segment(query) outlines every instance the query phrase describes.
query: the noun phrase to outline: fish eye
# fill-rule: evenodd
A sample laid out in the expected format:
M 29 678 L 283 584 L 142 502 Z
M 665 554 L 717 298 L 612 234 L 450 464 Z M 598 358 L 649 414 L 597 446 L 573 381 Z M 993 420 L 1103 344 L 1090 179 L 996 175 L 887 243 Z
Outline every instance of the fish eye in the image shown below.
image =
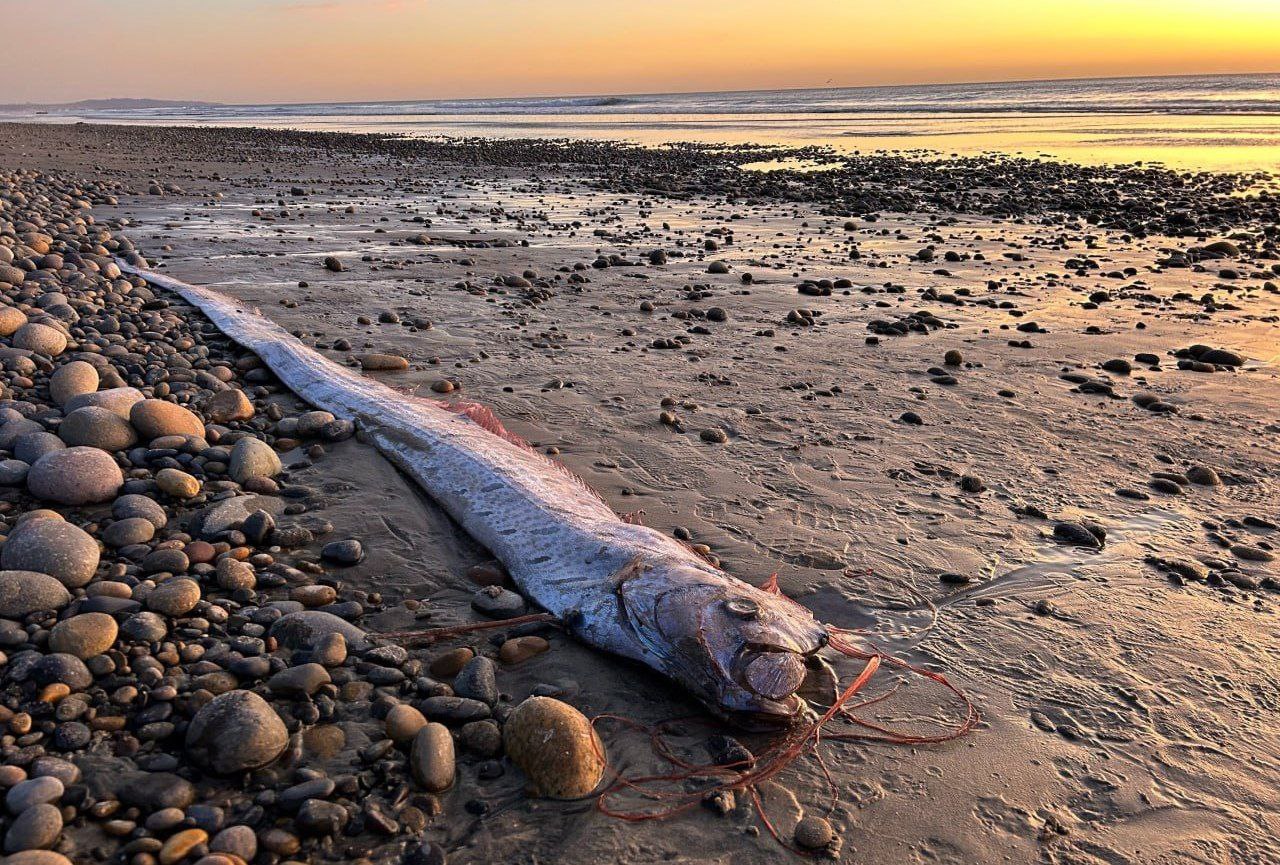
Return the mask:
M 734 598 L 725 602 L 725 607 L 731 613 L 739 618 L 746 620 L 753 620 L 759 617 L 760 613 L 760 608 L 757 602 L 748 598 Z

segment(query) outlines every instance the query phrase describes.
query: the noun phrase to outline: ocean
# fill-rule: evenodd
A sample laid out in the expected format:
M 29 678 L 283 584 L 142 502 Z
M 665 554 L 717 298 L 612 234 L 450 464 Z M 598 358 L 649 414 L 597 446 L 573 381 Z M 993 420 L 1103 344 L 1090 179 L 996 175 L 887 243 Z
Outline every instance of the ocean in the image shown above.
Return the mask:
M 1055 158 L 1091 164 L 1158 163 L 1186 170 L 1280 171 L 1280 74 L 1259 74 L 1008 82 L 994 83 L 601 96 L 162 107 L 80 111 L 52 110 L 31 120 L 218 125 L 392 133 L 419 136 L 480 136 L 618 139 L 652 146 L 678 142 L 744 144 L 825 145 L 847 152 L 903 152 L 926 157 L 996 153 Z

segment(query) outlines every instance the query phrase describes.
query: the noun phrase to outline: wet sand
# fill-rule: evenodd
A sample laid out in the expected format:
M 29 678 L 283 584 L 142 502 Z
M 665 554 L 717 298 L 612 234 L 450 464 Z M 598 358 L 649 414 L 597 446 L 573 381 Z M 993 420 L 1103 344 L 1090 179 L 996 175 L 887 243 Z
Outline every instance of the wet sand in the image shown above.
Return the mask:
M 782 589 L 827 622 L 861 629 L 881 647 L 946 674 L 979 704 L 984 724 L 967 739 L 934 748 L 832 743 L 822 747 L 840 799 L 830 815 L 847 862 L 1268 862 L 1280 807 L 1274 714 L 1280 703 L 1275 565 L 1271 560 L 1279 404 L 1275 228 L 1265 208 L 1243 209 L 1194 236 L 1136 235 L 1089 224 L 1085 217 L 996 216 L 935 205 L 912 213 L 836 211 L 828 201 L 760 194 L 730 202 L 713 182 L 673 197 L 622 187 L 607 174 L 573 165 L 461 162 L 343 148 L 341 136 L 314 147 L 202 134 L 187 149 L 147 150 L 127 129 L 0 126 L 4 164 L 120 181 L 117 205 L 93 210 L 98 220 L 118 219 L 139 250 L 170 275 L 242 298 L 336 359 L 366 349 L 404 355 L 412 367 L 387 379 L 421 394 L 443 389 L 490 406 L 515 432 L 555 453 L 621 512 L 641 511 L 648 526 L 691 534 L 738 576 L 757 585 L 777 571 Z M 624 824 L 593 812 L 592 805 L 527 799 L 517 772 L 482 781 L 467 764 L 426 834 L 450 848 L 450 861 L 774 861 L 782 854 L 744 802 L 726 818 L 700 811 L 663 823 Z M 331 498 L 327 518 L 363 540 L 370 557 L 345 573 L 348 583 L 397 599 L 429 598 L 432 625 L 471 620 L 466 569 L 486 556 L 371 450 L 350 441 L 308 470 Z M 651 722 L 699 710 L 654 675 L 554 636 L 552 652 L 500 672 L 499 687 L 516 701 L 546 683 L 587 714 L 617 713 Z M 784 836 L 802 811 L 826 815 L 830 791 L 814 761 L 800 762 L 766 798 Z M 948 708 L 938 690 L 912 685 L 877 713 L 888 722 Z M 647 742 L 606 727 L 609 757 L 627 772 L 655 768 Z M 1179 368 L 1173 352 L 1199 344 L 1239 352 L 1244 363 L 1210 372 Z M 868 324 L 928 309 L 943 326 L 869 341 Z M 1240 254 L 1170 268 L 1169 255 L 1236 234 Z M 1101 550 L 1054 540 L 1055 524 L 1085 520 L 1106 528 Z M 413 626 L 410 612 L 394 608 L 364 623 L 371 632 Z M 849 280 L 818 297 L 797 292 L 804 280 Z M 1172 579 L 1154 560 L 1209 574 L 1207 581 Z M 1185 478 L 1192 466 L 1212 467 L 1223 483 L 1208 487 Z M 1150 393 L 1177 411 L 1148 411 L 1132 399 Z M 1117 358 L 1132 363 L 1128 375 L 1099 368 Z M 632 265 L 591 266 L 613 254 Z M 666 264 L 649 264 L 652 249 L 667 250 Z M 644 171 L 622 164 L 613 179 Z

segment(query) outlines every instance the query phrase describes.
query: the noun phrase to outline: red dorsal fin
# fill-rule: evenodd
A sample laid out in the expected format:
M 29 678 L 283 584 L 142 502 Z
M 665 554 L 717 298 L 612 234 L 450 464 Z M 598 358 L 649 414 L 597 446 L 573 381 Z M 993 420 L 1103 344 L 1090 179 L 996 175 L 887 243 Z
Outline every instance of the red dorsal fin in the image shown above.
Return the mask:
M 474 402 L 455 402 L 451 403 L 437 400 L 428 401 L 443 409 L 463 416 L 487 431 L 503 439 L 544 459 L 547 463 L 566 475 L 604 503 L 604 498 L 567 466 L 538 451 L 522 438 L 507 430 L 492 410 L 482 404 Z M 625 515 L 622 520 L 628 521 Z
M 491 409 L 482 404 L 473 402 L 459 402 L 449 403 L 437 401 L 438 405 L 446 410 L 465 416 L 486 430 L 518 446 L 531 450 L 534 450 L 525 440 L 507 430 Z

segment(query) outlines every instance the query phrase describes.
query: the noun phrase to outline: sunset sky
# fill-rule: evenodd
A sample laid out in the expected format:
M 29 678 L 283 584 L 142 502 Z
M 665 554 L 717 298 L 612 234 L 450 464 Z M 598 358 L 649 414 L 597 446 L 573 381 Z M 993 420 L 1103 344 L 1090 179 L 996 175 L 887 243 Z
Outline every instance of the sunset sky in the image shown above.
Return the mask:
M 0 102 L 49 102 L 120 96 L 243 102 L 319 101 L 654 92 L 1213 72 L 1280 71 L 1280 0 L 685 0 L 55 0 L 0 0 L 0 20 L 31 23 L 28 30 L 10 31 L 0 83 Z

